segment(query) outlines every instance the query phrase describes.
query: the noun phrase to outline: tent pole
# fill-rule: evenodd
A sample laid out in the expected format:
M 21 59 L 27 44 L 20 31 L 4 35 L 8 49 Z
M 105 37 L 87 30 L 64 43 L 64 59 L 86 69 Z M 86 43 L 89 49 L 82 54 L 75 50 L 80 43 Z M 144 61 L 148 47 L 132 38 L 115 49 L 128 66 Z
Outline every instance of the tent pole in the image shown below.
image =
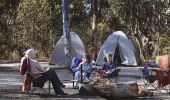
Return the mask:
M 63 23 L 63 32 L 64 38 L 65 44 L 64 42 L 65 46 L 65 51 L 64 49 L 65 53 L 65 66 L 68 68 L 70 68 L 71 64 L 71 38 L 69 28 L 69 23 L 68 8 L 68 0 L 62 0 L 62 9 Z

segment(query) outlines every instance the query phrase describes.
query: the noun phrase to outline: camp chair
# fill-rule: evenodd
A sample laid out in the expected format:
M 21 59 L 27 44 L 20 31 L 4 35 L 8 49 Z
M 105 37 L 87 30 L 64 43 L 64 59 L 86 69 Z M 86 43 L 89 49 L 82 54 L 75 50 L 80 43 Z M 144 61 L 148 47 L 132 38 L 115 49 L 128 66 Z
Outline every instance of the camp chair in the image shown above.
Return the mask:
M 75 80 L 75 72 L 73 68 L 72 67 L 73 66 L 74 66 L 78 67 L 82 60 L 83 59 L 78 58 L 80 57 L 74 56 L 76 57 L 73 57 L 72 61 L 71 68 L 69 69 L 68 69 L 71 74 L 72 74 L 72 78 L 73 86 L 74 88 L 74 83 L 78 80 Z
M 163 93 L 162 90 L 163 90 L 167 93 L 169 93 L 167 85 L 169 84 L 170 77 L 168 76 L 170 76 L 170 72 L 168 71 L 163 71 L 157 68 L 158 69 L 149 69 L 149 71 L 147 75 L 146 72 L 147 74 L 146 69 L 145 66 L 143 70 L 142 68 L 141 75 L 144 85 L 144 88 L 150 91 L 155 92 Z M 153 73 L 154 71 L 155 75 Z
M 156 73 L 156 80 L 158 80 L 158 87 L 157 85 L 158 90 L 164 90 L 167 94 L 168 93 L 170 92 L 167 90 L 169 90 L 167 86 L 169 85 L 169 80 L 170 72 L 168 71 L 157 70 Z M 162 91 L 160 91 L 160 92 L 161 92 Z
M 98 73 L 99 73 L 101 78 L 104 79 L 110 80 L 110 81 L 114 80 L 114 82 L 117 82 L 117 79 L 119 75 L 120 69 L 118 69 L 118 65 L 115 64 L 115 68 L 113 72 L 112 73 L 107 75 L 105 74 L 103 74 L 102 70 L 99 70 Z
M 73 88 L 76 81 L 75 80 L 75 71 L 74 73 L 72 69 L 68 69 L 69 72 L 72 76 L 72 83 L 73 85 L 72 84 Z
M 44 87 L 44 83 L 43 83 L 38 80 L 37 80 L 30 75 L 30 73 L 27 73 L 27 74 L 31 81 L 33 89 L 32 89 L 29 91 L 26 92 L 30 94 L 28 95 L 31 96 L 35 91 L 39 90 L 44 93 L 46 94 L 50 94 L 50 80 L 49 83 L 49 93 L 42 87 Z
M 75 80 L 75 72 L 72 71 L 73 79 L 73 88 L 74 86 L 74 82 L 76 82 L 87 83 L 89 82 L 85 82 L 83 79 L 83 69 L 81 64 L 80 69 L 81 74 L 80 72 L 81 75 L 80 76 L 80 80 Z M 92 73 L 89 73 L 85 76 L 88 78 L 89 80 L 89 78 L 91 74 Z
M 112 73 L 107 75 L 102 73 L 104 72 L 101 70 L 101 69 L 97 71 L 97 78 L 99 73 L 99 77 L 104 78 L 102 79 L 106 79 L 112 81 L 114 78 L 114 82 L 117 82 L 117 80 L 120 70 L 118 67 L 118 62 L 115 60 L 118 60 L 113 58 L 113 61 L 117 63 L 115 63 L 115 68 L 113 72 Z M 104 62 L 107 62 L 107 58 L 105 57 L 103 58 Z M 100 64 L 99 66 L 101 66 Z
M 140 70 L 142 81 L 144 83 L 144 87 L 146 90 L 153 91 L 151 90 L 155 91 L 157 88 L 157 84 L 156 77 L 154 73 L 154 71 L 148 69 L 147 65 L 146 68 L 145 66 L 142 70 L 141 68 Z
M 72 80 L 71 80 L 73 88 L 76 86 L 74 85 L 76 81 L 77 83 L 77 80 L 75 80 L 75 73 L 72 69 L 68 69 L 69 72 L 72 76 Z
M 72 79 L 70 80 L 64 80 L 67 81 L 71 81 L 72 83 L 72 87 L 74 88 L 75 81 L 76 82 L 78 81 L 76 80 L 75 79 L 75 71 L 74 73 L 73 69 L 69 68 L 67 69 L 69 73 L 70 75 L 71 73 Z
M 106 76 L 104 76 L 104 78 L 108 78 L 108 80 L 114 79 L 115 82 L 117 82 L 117 79 L 119 75 L 120 69 L 118 69 L 118 65 L 115 65 L 115 71 L 110 74 Z
M 158 62 L 159 69 L 154 71 L 156 72 L 156 80 L 158 80 L 158 88 L 159 90 L 163 90 L 168 93 L 169 93 L 168 89 L 169 90 L 167 86 L 169 85 L 170 81 L 170 73 L 169 66 L 170 68 L 169 63 L 169 56 L 167 55 L 163 55 L 158 57 L 158 60 L 159 64 Z

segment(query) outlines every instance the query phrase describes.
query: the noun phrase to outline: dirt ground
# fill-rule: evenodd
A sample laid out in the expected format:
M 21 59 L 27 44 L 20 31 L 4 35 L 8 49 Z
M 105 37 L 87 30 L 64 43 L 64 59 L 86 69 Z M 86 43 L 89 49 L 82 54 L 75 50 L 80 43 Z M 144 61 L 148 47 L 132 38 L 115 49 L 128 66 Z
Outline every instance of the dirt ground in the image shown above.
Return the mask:
M 17 63 L 13 63 L 15 64 L 0 64 L 0 100 L 19 99 L 23 100 L 28 99 L 32 99 L 37 100 L 41 99 L 42 100 L 97 100 L 105 100 L 105 99 L 98 96 L 84 96 L 80 95 L 78 89 L 73 89 L 72 86 L 72 82 L 66 80 L 71 80 L 72 78 L 71 74 L 66 70 L 62 68 L 56 69 L 55 70 L 57 74 L 61 81 L 63 81 L 66 86 L 66 87 L 62 89 L 69 95 L 67 96 L 56 96 L 55 97 L 53 89 L 51 92 L 51 95 L 45 95 L 45 94 L 40 92 L 36 93 L 31 96 L 30 96 L 20 90 L 22 90 L 22 83 L 23 79 L 21 75 L 19 73 L 19 64 Z M 120 74 L 120 78 L 118 78 L 119 83 L 120 82 L 135 81 L 139 83 L 141 81 L 140 78 L 140 74 L 138 69 L 131 68 L 129 69 L 122 69 Z M 149 100 L 166 99 L 170 99 L 169 95 L 165 94 L 164 94 L 160 96 L 156 95 L 152 97 L 146 97 L 134 98 L 134 100 L 138 99 L 142 99 L 142 100 L 146 99 Z M 48 82 L 47 82 L 44 87 L 48 92 Z M 43 67 L 49 67 L 48 64 L 44 63 L 42 63 L 43 65 Z M 94 75 L 92 73 L 91 78 L 92 79 L 93 79 Z M 127 99 L 129 98 L 125 99 L 123 100 L 129 100 Z M 55 66 L 52 67 L 55 68 Z
M 1 100 L 8 99 L 22 99 L 20 100 L 27 99 L 39 99 L 44 100 L 48 99 L 53 100 L 53 99 L 60 100 L 58 99 L 69 100 L 80 100 L 78 99 L 84 100 L 91 99 L 89 100 L 97 99 L 102 100 L 104 99 L 98 96 L 83 96 L 79 95 L 78 90 L 79 89 L 73 89 L 72 86 L 72 82 L 67 81 L 67 80 L 71 80 L 71 76 L 72 77 L 70 73 L 68 73 L 68 71 L 64 69 L 55 69 L 56 72 L 61 81 L 63 81 L 66 86 L 66 87 L 62 89 L 69 95 L 67 96 L 55 96 L 53 89 L 51 89 L 51 94 L 49 95 L 44 95 L 46 94 L 39 92 L 41 91 L 36 91 L 38 92 L 30 96 L 23 92 L 22 89 L 22 84 L 23 78 L 19 73 L 19 69 L 18 64 L 14 64 L 14 66 L 10 65 L 8 66 L 4 65 L 4 67 L 1 63 L 0 68 L 0 98 Z M 47 81 L 44 87 L 48 92 L 48 83 Z

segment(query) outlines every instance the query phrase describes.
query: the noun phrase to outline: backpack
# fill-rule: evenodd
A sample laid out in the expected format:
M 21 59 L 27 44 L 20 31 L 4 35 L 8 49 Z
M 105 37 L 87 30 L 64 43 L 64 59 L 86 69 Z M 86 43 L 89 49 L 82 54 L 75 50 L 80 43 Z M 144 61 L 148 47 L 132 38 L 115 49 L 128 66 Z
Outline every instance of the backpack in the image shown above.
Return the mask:
M 29 75 L 30 70 L 31 72 L 30 68 L 31 70 L 30 65 L 30 60 L 27 56 L 26 59 L 25 57 L 21 65 L 20 69 L 20 73 L 21 75 L 25 75 L 24 78 L 24 80 L 22 88 L 23 91 L 29 91 L 31 86 L 31 81 Z
M 28 70 L 29 72 L 29 67 L 30 69 L 29 65 L 30 67 L 29 58 L 27 57 L 25 58 L 24 58 L 23 62 L 21 64 L 20 69 L 20 73 L 21 75 L 25 75 Z

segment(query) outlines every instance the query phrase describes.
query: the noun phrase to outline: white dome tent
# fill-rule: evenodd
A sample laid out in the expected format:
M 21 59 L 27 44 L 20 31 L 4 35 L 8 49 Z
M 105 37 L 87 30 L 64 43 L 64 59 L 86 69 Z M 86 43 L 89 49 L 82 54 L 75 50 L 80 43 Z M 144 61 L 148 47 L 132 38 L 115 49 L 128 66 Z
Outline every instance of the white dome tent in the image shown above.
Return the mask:
M 64 36 L 61 36 L 61 37 L 56 44 L 56 45 L 53 51 L 52 52 L 49 63 L 53 65 L 64 65 L 65 63 L 65 59 L 64 44 Z M 83 43 L 78 35 L 74 32 L 70 32 L 71 40 L 71 48 L 72 46 L 71 51 L 72 49 L 71 53 L 72 57 L 75 56 L 79 56 L 84 57 L 86 53 Z
M 117 31 L 115 32 L 114 32 L 106 39 L 99 52 L 98 55 L 96 62 L 97 65 L 102 65 L 104 62 L 104 60 L 103 60 L 107 53 L 111 53 L 113 56 L 114 57 L 116 49 L 118 46 L 119 53 L 121 60 L 121 64 L 131 66 L 137 66 L 137 60 L 136 62 L 135 52 L 136 52 L 134 47 L 132 41 L 128 39 L 128 37 L 121 31 Z

